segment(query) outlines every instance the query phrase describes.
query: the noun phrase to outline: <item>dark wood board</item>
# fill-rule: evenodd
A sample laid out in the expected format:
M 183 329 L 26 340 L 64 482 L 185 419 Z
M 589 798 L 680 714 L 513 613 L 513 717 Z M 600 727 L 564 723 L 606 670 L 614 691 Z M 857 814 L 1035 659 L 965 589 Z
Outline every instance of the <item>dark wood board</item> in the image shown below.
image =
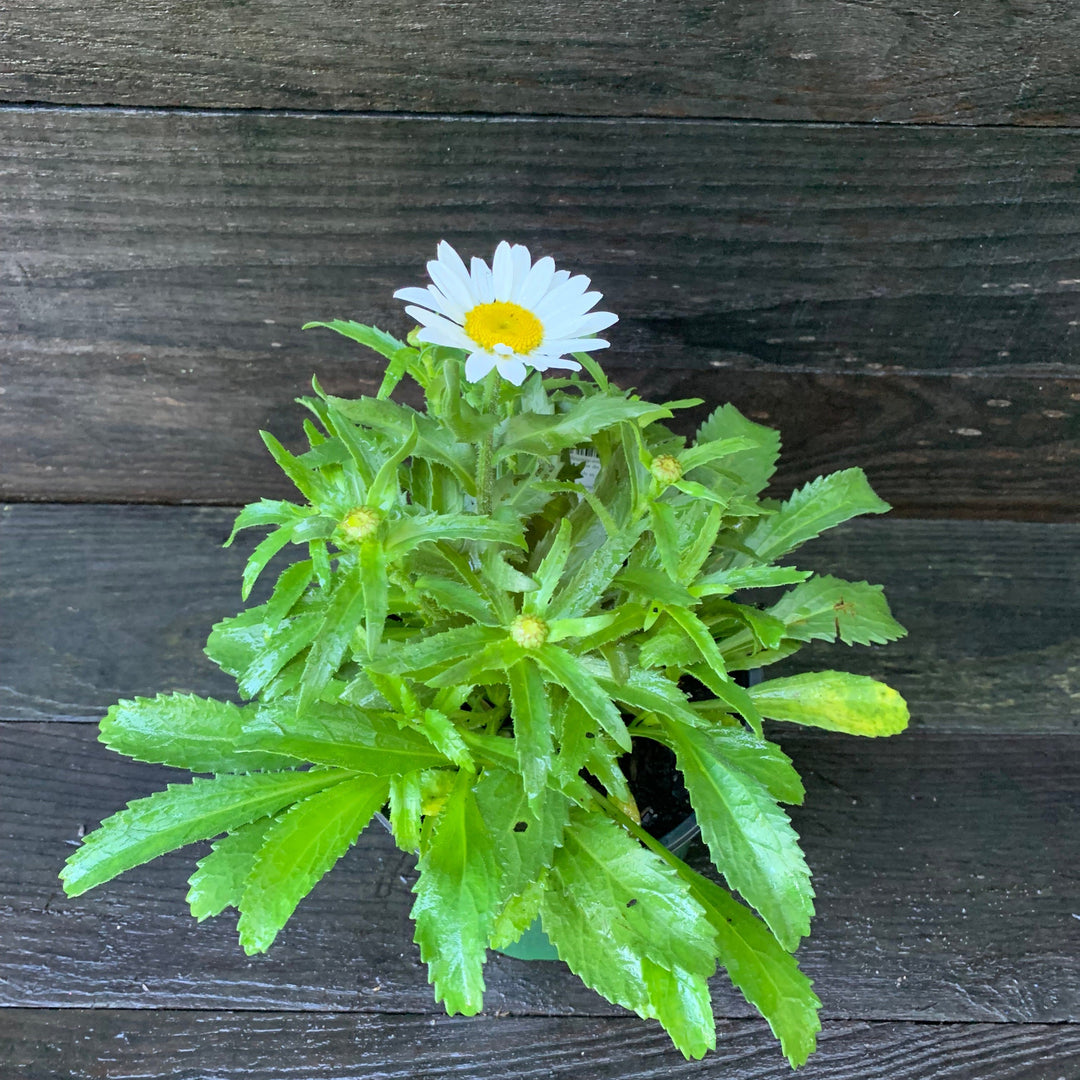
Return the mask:
M 828 0 L 801 9 L 779 0 L 729 0 L 721 5 L 675 0 L 657 6 L 647 0 L 547 0 L 524 7 L 510 3 L 413 5 L 394 0 L 369 0 L 361 6 L 328 0 L 309 0 L 301 7 L 278 0 L 233 4 L 196 0 L 182 4 L 150 0 L 119 5 L 102 0 L 8 0 L 0 59 L 0 99 L 59 103 L 484 113 L 699 116 L 797 120 L 881 121 L 960 124 L 1076 124 L 1080 109 L 1071 45 L 1080 33 L 1080 17 L 1072 5 L 1056 2 L 959 5 L 932 0 L 850 3 Z
M 1077 787 L 1080 753 L 1074 735 L 972 736 L 919 733 L 878 741 L 788 731 L 781 740 L 808 784 L 806 804 L 791 811 L 815 876 L 818 916 L 800 955 L 830 1018 L 1060 1022 L 1080 1020 L 1080 796 Z M 0 726 L 0 842 L 5 873 L 0 889 L 4 945 L 0 958 L 0 1002 L 10 1006 L 296 1009 L 436 1013 L 407 917 L 411 904 L 412 858 L 397 851 L 376 824 L 304 902 L 267 956 L 247 959 L 236 945 L 234 923 L 227 917 L 197 925 L 184 907 L 185 881 L 203 848 L 171 855 L 76 899 L 65 899 L 55 876 L 73 840 L 124 803 L 185 774 L 132 763 L 101 748 L 89 724 L 24 723 Z M 493 955 L 486 968 L 487 1010 L 493 1014 L 612 1015 L 619 1012 L 584 988 L 559 963 L 527 963 Z M 720 1016 L 747 1017 L 749 1009 L 720 976 L 714 982 L 714 1008 Z
M 762 1022 L 729 1020 L 718 1023 L 718 1049 L 701 1062 L 686 1062 L 654 1026 L 632 1018 L 442 1018 L 319 1013 L 5 1009 L 0 1012 L 0 1066 L 9 1080 L 51 1080 L 61 1074 L 74 1080 L 144 1080 L 156 1076 L 227 1080 L 381 1080 L 391 1077 L 413 1080 L 491 1080 L 566 1077 L 594 1080 L 681 1080 L 688 1077 L 721 1080 L 787 1080 L 792 1073 Z M 1059 1025 L 935 1024 L 832 1022 L 823 1027 L 815 1057 L 797 1074 L 806 1080 L 924 1080 L 931 1076 L 957 1080 L 1064 1080 L 1080 1054 L 1080 1026 Z
M 230 550 L 220 550 L 234 513 L 222 508 L 119 506 L 47 506 L 22 504 L 0 510 L 0 669 L 6 673 L 0 693 L 0 719 L 96 719 L 117 697 L 177 690 L 228 696 L 234 687 L 201 653 L 210 625 L 242 607 L 238 586 L 246 552 L 261 534 L 255 530 Z M 849 579 L 881 583 L 909 637 L 882 648 L 813 645 L 779 670 L 839 668 L 884 678 L 909 698 L 915 727 L 936 731 L 1075 732 L 1078 726 L 1080 599 L 1076 577 L 1080 526 L 1031 523 L 898 520 L 893 516 L 851 523 L 806 546 L 796 558 L 798 564 Z
M 1074 518 L 1080 467 L 1076 223 L 1080 218 L 1080 144 L 1070 131 L 851 127 L 670 121 L 501 120 L 10 109 L 0 111 L 0 213 L 5 223 L 0 274 L 0 355 L 5 375 L 0 407 L 0 490 L 7 499 L 231 502 L 276 491 L 255 430 L 261 424 L 290 438 L 301 416 L 291 402 L 316 371 L 332 391 L 355 393 L 370 389 L 382 368 L 347 342 L 297 329 L 306 318 L 358 317 L 403 334 L 409 328 L 392 289 L 423 280 L 423 264 L 440 235 L 484 255 L 506 234 L 589 274 L 622 318 L 604 361 L 618 380 L 636 382 L 646 394 L 697 392 L 713 405 L 727 398 L 784 429 L 792 455 L 784 483 L 857 460 L 904 513 Z

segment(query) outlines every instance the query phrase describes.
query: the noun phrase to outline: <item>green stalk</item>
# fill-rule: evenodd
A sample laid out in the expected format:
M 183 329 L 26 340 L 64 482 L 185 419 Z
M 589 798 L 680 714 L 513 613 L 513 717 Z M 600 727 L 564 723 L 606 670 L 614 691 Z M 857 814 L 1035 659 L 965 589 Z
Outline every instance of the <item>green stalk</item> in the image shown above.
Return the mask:
M 482 515 L 490 515 L 492 507 L 494 428 L 492 428 L 486 435 L 479 449 L 477 461 L 477 512 Z M 486 378 L 481 409 L 482 414 L 491 413 L 499 378 L 497 371 L 493 370 Z

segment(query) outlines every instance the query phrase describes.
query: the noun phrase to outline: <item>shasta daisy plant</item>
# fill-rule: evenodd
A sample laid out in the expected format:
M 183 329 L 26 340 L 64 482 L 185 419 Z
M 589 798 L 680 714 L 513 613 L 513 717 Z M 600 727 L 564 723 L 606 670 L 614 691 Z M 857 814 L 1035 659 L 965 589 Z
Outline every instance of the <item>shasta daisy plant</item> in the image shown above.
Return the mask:
M 243 508 L 233 530 L 265 529 L 242 575 L 245 602 L 275 555 L 276 579 L 263 601 L 214 626 L 205 651 L 238 685 L 238 703 L 173 693 L 118 702 L 101 722 L 100 740 L 120 754 L 197 773 L 109 817 L 71 857 L 61 875 L 68 895 L 77 895 L 157 856 L 196 841 L 213 841 L 191 876 L 187 902 L 198 920 L 236 908 L 240 943 L 248 954 L 266 951 L 304 896 L 382 812 L 399 847 L 416 854 L 415 937 L 437 996 L 451 1014 L 481 1011 L 487 951 L 511 946 L 537 918 L 569 969 L 608 999 L 660 1022 L 688 1058 L 716 1047 L 708 981 L 719 966 L 767 1020 L 793 1066 L 814 1049 L 819 1002 L 792 955 L 809 929 L 814 900 L 808 868 L 783 805 L 802 802 L 804 788 L 790 760 L 764 731 L 767 718 L 871 737 L 893 734 L 907 725 L 907 708 L 897 692 L 870 678 L 826 670 L 741 685 L 736 673 L 767 668 L 814 640 L 874 646 L 902 636 L 878 586 L 814 574 L 791 557 L 803 542 L 857 515 L 887 511 L 858 468 L 817 479 L 781 502 L 761 497 L 775 468 L 780 437 L 724 404 L 687 441 L 667 426 L 687 401 L 654 404 L 612 385 L 588 353 L 608 343 L 593 336 L 615 322 L 584 279 L 507 243 L 469 268 L 445 242 L 428 268 L 433 284 L 399 291 L 420 326 L 406 341 L 354 321 L 321 323 L 386 357 L 386 372 L 375 397 L 340 399 L 313 385 L 304 451 L 295 455 L 266 433 L 267 448 L 299 492 L 294 501 L 264 499 Z M 681 771 L 716 874 L 688 866 L 643 828 L 626 762 L 642 740 L 668 748 Z M 418 410 L 391 397 L 404 377 L 419 385 L 425 406 Z M 582 483 L 581 449 L 594 456 L 592 483 Z

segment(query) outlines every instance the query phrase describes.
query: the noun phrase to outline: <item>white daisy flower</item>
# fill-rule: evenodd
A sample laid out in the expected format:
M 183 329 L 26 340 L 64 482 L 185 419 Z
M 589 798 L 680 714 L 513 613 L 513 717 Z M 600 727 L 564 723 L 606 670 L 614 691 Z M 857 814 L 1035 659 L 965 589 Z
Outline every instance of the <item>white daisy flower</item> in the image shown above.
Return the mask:
M 607 348 L 609 342 L 590 336 L 614 324 L 618 317 L 614 313 L 590 310 L 602 297 L 601 292 L 588 292 L 589 278 L 557 269 L 549 256 L 534 263 L 526 246 L 499 242 L 490 269 L 484 261 L 473 256 L 470 271 L 451 245 L 442 240 L 437 247 L 438 258 L 426 264 L 433 285 L 399 289 L 394 296 L 407 302 L 406 312 L 421 324 L 418 340 L 468 351 L 465 375 L 472 382 L 481 381 L 493 368 L 514 385 L 521 385 L 528 373 L 526 365 L 543 372 L 551 368 L 580 370 L 581 364 L 564 357 L 567 352 Z

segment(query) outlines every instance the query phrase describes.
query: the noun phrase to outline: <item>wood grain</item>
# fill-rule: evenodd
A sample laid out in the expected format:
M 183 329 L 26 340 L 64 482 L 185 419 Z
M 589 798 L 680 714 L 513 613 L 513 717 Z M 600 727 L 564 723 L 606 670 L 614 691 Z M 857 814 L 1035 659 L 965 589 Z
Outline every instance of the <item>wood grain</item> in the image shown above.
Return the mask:
M 792 812 L 814 874 L 818 915 L 800 956 L 830 1019 L 902 1019 L 932 1021 L 1060 1022 L 1080 1019 L 1080 826 L 1076 784 L 1080 753 L 1074 736 L 1038 735 L 984 737 L 919 733 L 876 741 L 791 731 L 780 740 L 807 782 L 806 804 Z M 127 802 L 185 774 L 121 760 L 97 744 L 90 724 L 22 723 L 0 727 L 4 752 L 0 761 L 0 837 L 5 873 L 0 889 L 5 945 L 0 961 L 0 1002 L 10 1006 L 334 1010 L 437 1013 L 409 924 L 413 864 L 374 826 L 301 906 L 269 954 L 247 959 L 237 946 L 231 917 L 196 925 L 184 908 L 185 881 L 206 845 L 158 860 L 78 899 L 64 898 L 55 875 L 77 836 Z M 619 1012 L 581 986 L 560 963 L 536 965 L 492 955 L 486 969 L 488 1012 L 521 1015 L 613 1015 Z M 751 1014 L 721 976 L 713 982 L 715 1011 L 730 1018 Z
M 293 399 L 316 371 L 334 391 L 368 390 L 381 368 L 348 342 L 296 329 L 305 319 L 355 315 L 404 334 L 409 327 L 391 294 L 398 285 L 418 280 L 439 236 L 484 254 L 505 234 L 590 274 L 622 317 L 604 361 L 618 380 L 640 382 L 643 392 L 698 391 L 713 405 L 726 397 L 781 426 L 795 452 L 785 482 L 846 459 L 865 462 L 884 493 L 907 513 L 1074 516 L 1080 456 L 1077 306 L 1080 142 L 1059 131 L 882 129 L 684 122 L 399 119 L 258 114 L 218 115 L 17 109 L 0 112 L 0 211 L 6 223 L 0 269 L 0 353 L 5 373 L 0 408 L 0 489 L 8 499 L 236 502 L 272 492 L 272 473 L 254 429 L 269 425 L 286 438 L 300 426 Z
M 406 1076 L 411 1080 L 442 1080 L 449 1074 L 461 1080 L 490 1080 L 588 1076 L 589 1080 L 681 1080 L 688 1077 L 721 1080 L 785 1080 L 792 1074 L 762 1022 L 726 1020 L 718 1024 L 718 1050 L 702 1062 L 685 1062 L 653 1024 L 622 1018 L 435 1018 L 383 1015 L 117 1010 L 42 1010 L 0 1009 L 0 1065 L 11 1080 L 52 1080 L 60 1071 L 72 1080 L 142 1080 L 149 1076 L 213 1077 L 217 1080 L 249 1080 L 288 1077 L 292 1080 L 351 1080 Z M 813 1080 L 926 1080 L 1062 1080 L 1080 1054 L 1080 1028 L 1060 1025 L 931 1024 L 831 1022 L 821 1032 L 818 1052 L 798 1075 Z
M 731 0 L 719 6 L 676 0 L 658 6 L 645 0 L 546 0 L 523 7 L 501 0 L 481 4 L 411 5 L 391 0 L 370 0 L 361 7 L 328 0 L 308 0 L 301 9 L 282 0 L 221 5 L 210 0 L 146 0 L 121 6 L 101 0 L 8 0 L 0 65 L 0 99 L 58 103 L 483 113 L 698 116 L 770 119 L 967 124 L 1076 124 L 1080 109 L 1071 45 L 1080 32 L 1080 17 L 1072 5 L 1059 2 L 953 5 L 927 0 L 863 3 L 823 0 L 811 9 L 794 9 L 782 0 Z
M 233 518 L 232 510 L 182 507 L 13 505 L 0 510 L 0 606 L 6 615 L 0 622 L 0 719 L 97 719 L 117 697 L 177 690 L 228 696 L 235 688 L 200 652 L 211 624 L 240 609 L 239 580 L 247 549 L 259 536 L 221 551 Z M 1080 597 L 1076 577 L 1080 526 L 1028 523 L 897 520 L 893 517 L 852 523 L 803 548 L 796 563 L 849 579 L 884 583 L 895 614 L 910 632 L 907 638 L 883 648 L 812 645 L 778 671 L 835 668 L 877 676 L 896 686 L 910 700 L 913 726 L 934 731 L 1008 732 L 1075 732 L 1080 724 Z

